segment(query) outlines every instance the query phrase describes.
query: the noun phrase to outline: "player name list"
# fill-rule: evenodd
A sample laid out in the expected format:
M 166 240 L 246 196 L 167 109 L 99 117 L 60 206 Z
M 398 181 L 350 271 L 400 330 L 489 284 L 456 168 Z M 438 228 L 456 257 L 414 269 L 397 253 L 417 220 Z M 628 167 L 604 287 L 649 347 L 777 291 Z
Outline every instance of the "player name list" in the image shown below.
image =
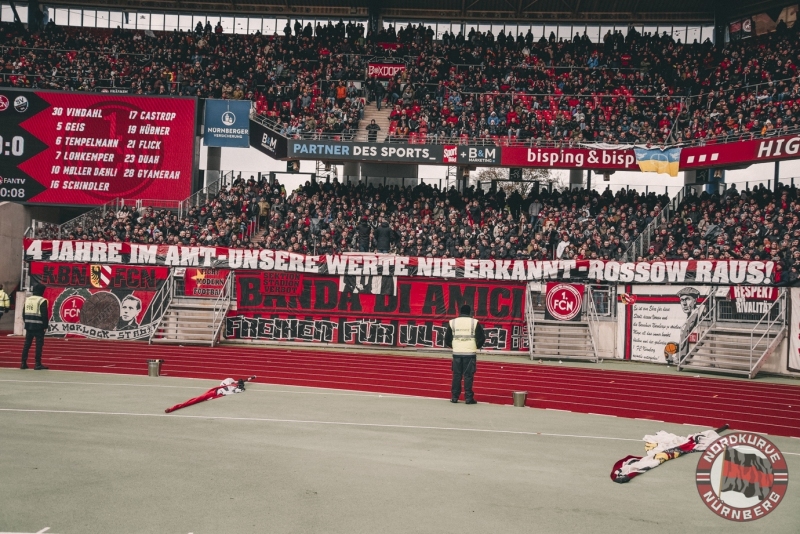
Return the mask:
M 181 169 L 165 167 L 165 144 L 175 129 L 177 114 L 173 112 L 129 110 L 121 118 L 119 111 L 96 108 L 72 107 L 63 108 L 53 107 L 52 112 L 58 119 L 55 126 L 55 162 L 51 172 L 53 179 L 50 188 L 108 191 L 111 182 L 102 179 L 127 178 L 145 180 L 180 180 Z M 108 131 L 110 135 L 103 137 L 96 136 L 96 132 Z M 90 177 L 102 180 L 86 180 Z M 114 122 L 109 127 L 108 121 Z

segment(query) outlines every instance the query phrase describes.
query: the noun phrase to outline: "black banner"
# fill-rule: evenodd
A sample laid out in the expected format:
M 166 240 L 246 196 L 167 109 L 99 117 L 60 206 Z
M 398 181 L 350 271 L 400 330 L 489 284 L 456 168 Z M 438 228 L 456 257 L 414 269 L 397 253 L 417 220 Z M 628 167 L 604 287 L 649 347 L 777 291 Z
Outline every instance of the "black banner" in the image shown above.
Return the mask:
M 287 139 L 260 123 L 251 119 L 250 123 L 249 145 L 263 152 L 274 159 L 282 159 L 287 157 Z

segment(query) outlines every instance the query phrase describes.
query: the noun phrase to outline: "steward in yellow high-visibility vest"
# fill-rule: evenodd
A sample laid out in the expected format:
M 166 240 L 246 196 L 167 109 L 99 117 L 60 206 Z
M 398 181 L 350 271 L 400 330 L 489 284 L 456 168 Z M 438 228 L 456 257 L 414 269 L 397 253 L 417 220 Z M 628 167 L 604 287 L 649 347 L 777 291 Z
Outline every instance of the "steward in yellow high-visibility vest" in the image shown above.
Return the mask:
M 8 295 L 4 290 L 4 286 L 0 283 L 0 318 L 2 318 L 3 314 L 8 312 L 10 309 L 10 299 Z
M 476 371 L 476 353 L 485 343 L 485 333 L 479 322 L 472 317 L 472 311 L 470 305 L 462 305 L 460 311 L 460 316 L 449 321 L 445 337 L 445 345 L 453 349 L 451 403 L 457 403 L 461 392 L 461 384 L 463 378 L 466 404 L 477 404 L 472 387 L 474 375 Z
M 42 352 L 44 341 L 44 336 L 49 326 L 48 313 L 48 301 L 42 296 L 46 287 L 38 283 L 32 290 L 33 295 L 26 298 L 24 306 L 23 318 L 26 332 L 26 339 L 23 347 L 21 369 L 28 369 L 27 362 L 29 350 L 34 339 L 36 340 L 35 366 L 34 370 L 44 370 L 49 369 L 42 364 Z

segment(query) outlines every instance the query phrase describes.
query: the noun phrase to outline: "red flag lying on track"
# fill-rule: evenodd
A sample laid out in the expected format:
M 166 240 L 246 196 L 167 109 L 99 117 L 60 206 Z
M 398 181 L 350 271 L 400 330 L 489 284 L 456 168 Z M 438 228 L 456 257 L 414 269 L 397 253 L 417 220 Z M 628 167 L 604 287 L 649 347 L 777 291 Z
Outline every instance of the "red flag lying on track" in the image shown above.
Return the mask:
M 227 378 L 221 382 L 219 386 L 215 386 L 203 394 L 171 407 L 165 410 L 165 413 L 170 413 L 183 408 L 209 400 L 245 391 L 244 383 L 254 380 L 257 376 L 252 376 L 246 379 L 235 380 L 231 378 Z

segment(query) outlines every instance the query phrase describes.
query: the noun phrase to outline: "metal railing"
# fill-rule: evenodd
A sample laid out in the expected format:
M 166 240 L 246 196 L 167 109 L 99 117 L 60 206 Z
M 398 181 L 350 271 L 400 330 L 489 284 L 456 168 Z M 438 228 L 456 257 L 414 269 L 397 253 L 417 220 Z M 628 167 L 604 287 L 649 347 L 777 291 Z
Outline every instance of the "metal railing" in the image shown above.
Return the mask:
M 174 270 L 171 269 L 168 277 L 153 299 L 154 305 L 151 313 L 151 317 L 157 317 L 150 335 L 148 339 L 148 344 L 152 344 L 153 338 L 157 332 L 162 321 L 171 303 L 173 297 L 175 281 Z
M 232 185 L 234 181 L 234 171 L 230 171 L 226 173 L 222 173 L 218 179 L 178 203 L 178 214 L 179 218 L 183 217 L 194 207 L 206 204 L 210 201 L 216 198 L 219 193 Z
M 90 228 L 98 224 L 100 220 L 105 218 L 109 214 L 113 214 L 116 218 L 116 212 L 125 205 L 125 201 L 119 198 L 117 198 L 99 206 L 83 214 L 60 225 L 38 222 L 33 228 L 33 237 L 40 239 L 65 239 L 79 228 Z
M 529 282 L 526 286 L 525 322 L 527 330 L 527 335 L 529 356 L 532 361 L 534 358 L 534 338 L 535 312 L 532 295 L 537 295 L 541 296 L 541 283 Z
M 213 347 L 219 338 L 221 329 L 226 317 L 227 312 L 230 307 L 232 282 L 233 278 L 233 271 L 231 270 L 228 274 L 220 294 L 215 301 L 213 307 L 212 336 L 211 346 Z
M 624 257 L 625 261 L 636 261 L 640 257 L 646 257 L 651 243 L 653 241 L 656 230 L 669 221 L 670 204 L 663 205 L 659 212 L 653 219 L 634 240 L 625 252 Z
M 718 300 L 716 297 L 716 287 L 711 285 L 708 289 L 703 303 L 696 307 L 682 327 L 680 337 L 676 359 L 676 364 L 679 371 L 686 362 L 691 351 L 689 349 L 689 341 L 692 334 L 696 334 L 697 338 L 693 343 L 697 346 L 700 343 L 716 324 L 716 320 L 717 316 L 716 307 Z
M 761 319 L 753 327 L 750 331 L 750 346 L 749 363 L 750 373 L 749 377 L 753 378 L 765 359 L 771 353 L 770 349 L 774 349 L 773 344 L 780 340 L 787 323 L 787 317 L 786 312 L 788 291 L 784 288 L 780 288 L 778 298 L 772 303 L 767 311 L 763 314 Z M 755 349 L 760 346 L 764 342 L 765 346 L 759 355 Z M 754 354 L 759 358 L 754 362 Z M 754 336 L 761 333 L 757 338 Z
M 595 305 L 595 300 L 593 294 L 593 287 L 587 284 L 586 291 L 588 296 L 586 310 L 588 327 L 591 344 L 594 357 L 593 362 L 600 363 L 603 361 L 598 357 L 597 345 L 597 341 L 600 337 L 599 330 L 599 315 Z

